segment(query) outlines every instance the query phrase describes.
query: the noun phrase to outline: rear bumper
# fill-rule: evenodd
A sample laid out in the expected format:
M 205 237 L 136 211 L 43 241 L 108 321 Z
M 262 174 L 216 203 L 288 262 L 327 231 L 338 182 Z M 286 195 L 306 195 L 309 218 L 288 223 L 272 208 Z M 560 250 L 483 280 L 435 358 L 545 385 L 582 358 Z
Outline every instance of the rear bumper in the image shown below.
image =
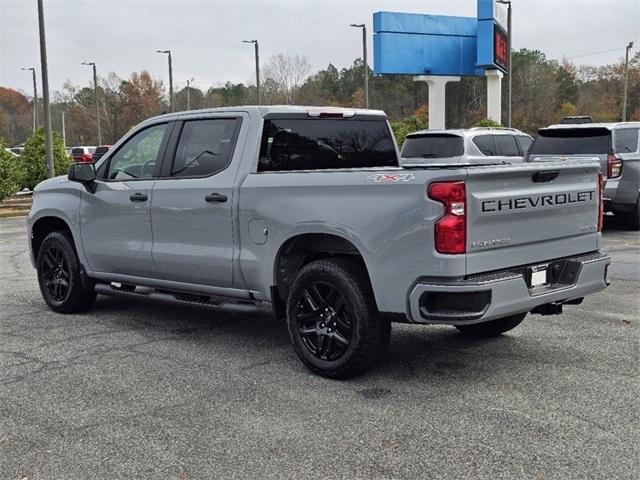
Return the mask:
M 525 279 L 529 266 L 471 276 L 462 280 L 453 282 L 440 282 L 421 281 L 414 286 L 409 295 L 409 312 L 410 320 L 416 323 L 461 325 L 479 323 L 516 314 L 530 311 L 539 306 L 556 302 L 561 303 L 577 299 L 604 289 L 608 284 L 606 277 L 608 265 L 611 261 L 609 256 L 599 251 L 590 254 L 565 258 L 547 262 L 550 266 L 559 265 L 557 279 L 549 285 L 535 288 L 529 288 Z

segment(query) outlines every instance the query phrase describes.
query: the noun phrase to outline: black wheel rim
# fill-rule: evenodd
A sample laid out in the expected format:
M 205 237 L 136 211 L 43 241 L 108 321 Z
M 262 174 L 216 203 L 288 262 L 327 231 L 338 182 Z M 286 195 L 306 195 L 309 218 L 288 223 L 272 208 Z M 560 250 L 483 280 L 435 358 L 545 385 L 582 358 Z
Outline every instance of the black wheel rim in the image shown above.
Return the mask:
M 68 294 L 70 285 L 70 272 L 68 264 L 61 249 L 55 246 L 51 246 L 43 252 L 42 273 L 42 277 L 45 288 L 51 299 L 57 302 L 65 300 Z
M 297 309 L 296 325 L 302 342 L 308 351 L 317 358 L 328 361 L 334 361 L 342 357 L 350 346 L 353 335 L 353 318 L 342 294 L 333 286 L 327 282 L 317 281 L 309 284 L 303 289 L 298 300 Z

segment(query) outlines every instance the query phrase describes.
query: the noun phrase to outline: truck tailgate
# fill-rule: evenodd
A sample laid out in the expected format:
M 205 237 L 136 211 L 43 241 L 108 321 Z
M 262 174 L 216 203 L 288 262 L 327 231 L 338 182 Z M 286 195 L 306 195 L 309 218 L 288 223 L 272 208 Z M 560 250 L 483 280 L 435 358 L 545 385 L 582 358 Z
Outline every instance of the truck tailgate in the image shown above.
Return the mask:
M 544 162 L 535 164 L 503 167 L 487 167 L 469 168 L 467 172 L 467 246 L 466 269 L 468 275 L 516 266 L 536 263 L 597 250 L 599 246 L 599 235 L 597 231 L 599 199 L 598 172 L 599 167 L 597 163 Z

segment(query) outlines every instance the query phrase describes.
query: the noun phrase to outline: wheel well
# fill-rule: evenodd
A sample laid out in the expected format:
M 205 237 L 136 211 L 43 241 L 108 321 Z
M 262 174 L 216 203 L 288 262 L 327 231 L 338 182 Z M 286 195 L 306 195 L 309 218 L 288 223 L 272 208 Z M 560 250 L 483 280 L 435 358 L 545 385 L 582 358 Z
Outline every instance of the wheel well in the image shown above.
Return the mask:
M 31 234 L 32 250 L 35 258 L 37 258 L 39 249 L 45 237 L 50 233 L 54 231 L 60 231 L 65 230 L 71 232 L 69 225 L 63 220 L 57 217 L 44 217 L 37 220 L 32 227 Z
M 326 234 L 303 234 L 291 238 L 284 243 L 279 252 L 275 264 L 275 274 L 277 295 L 273 295 L 272 302 L 283 302 L 287 298 L 290 286 L 297 272 L 306 264 L 319 259 L 340 256 L 348 256 L 359 262 L 366 271 L 366 266 L 363 258 L 357 247 L 347 240 L 336 235 Z

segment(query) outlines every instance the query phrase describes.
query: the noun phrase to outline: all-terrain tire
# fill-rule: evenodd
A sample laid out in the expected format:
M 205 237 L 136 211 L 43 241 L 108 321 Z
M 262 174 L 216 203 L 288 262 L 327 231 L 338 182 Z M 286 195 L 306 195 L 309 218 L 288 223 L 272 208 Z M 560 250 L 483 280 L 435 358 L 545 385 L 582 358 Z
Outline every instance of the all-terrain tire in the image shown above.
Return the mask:
M 469 325 L 456 325 L 456 328 L 463 333 L 468 335 L 482 337 L 488 337 L 497 336 L 515 328 L 526 318 L 527 312 L 481 323 Z
M 43 298 L 51 310 L 61 313 L 76 313 L 87 309 L 95 302 L 96 292 L 91 288 L 85 288 L 82 282 L 80 264 L 71 234 L 66 231 L 54 231 L 47 235 L 39 248 L 36 263 L 37 275 L 40 288 Z
M 322 376 L 338 379 L 348 378 L 362 373 L 371 368 L 385 353 L 390 337 L 391 323 L 378 313 L 370 283 L 364 267 L 356 261 L 346 258 L 316 260 L 301 268 L 291 286 L 286 305 L 286 314 L 289 333 L 296 352 L 303 363 L 312 371 Z M 348 346 L 330 335 L 324 327 L 331 328 L 332 324 L 334 328 L 333 335 L 340 335 L 342 340 L 349 339 Z M 319 309 L 314 309 L 308 297 L 312 291 L 317 292 L 312 296 L 318 300 L 313 302 Z M 316 333 L 307 333 L 312 328 L 316 328 Z M 329 302 L 337 297 L 335 306 Z M 301 324 L 303 318 L 309 318 L 305 322 L 311 323 Z M 331 353 L 322 350 L 321 345 L 327 348 Z M 325 310 L 330 312 L 327 317 Z M 314 315 L 319 312 L 320 317 Z

